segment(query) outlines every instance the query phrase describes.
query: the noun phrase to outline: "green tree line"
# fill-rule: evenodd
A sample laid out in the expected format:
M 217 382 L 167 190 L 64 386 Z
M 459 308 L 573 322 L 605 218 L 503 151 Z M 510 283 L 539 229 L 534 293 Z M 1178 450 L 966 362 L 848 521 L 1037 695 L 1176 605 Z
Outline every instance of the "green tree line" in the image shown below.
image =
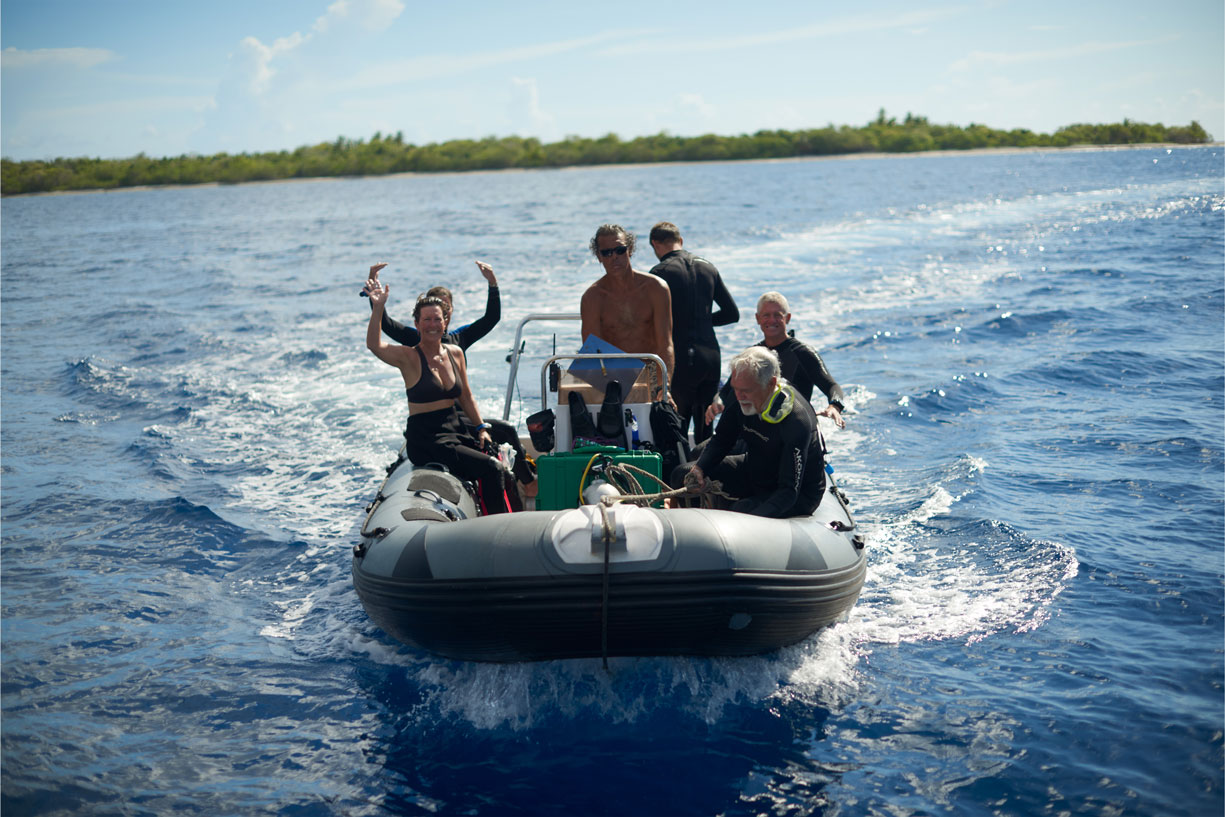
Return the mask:
M 931 124 L 926 117 L 908 115 L 901 121 L 887 116 L 883 108 L 875 120 L 862 127 L 843 126 L 801 130 L 762 130 L 750 135 L 681 137 L 663 133 L 624 140 L 612 133 L 596 139 L 573 136 L 548 144 L 534 138 L 507 137 L 449 141 L 418 146 L 404 142 L 402 132 L 386 136 L 378 132 L 368 141 L 342 138 L 290 151 L 153 158 L 141 154 L 127 159 L 61 158 L 49 161 L 0 161 L 0 192 L 4 195 L 55 191 L 110 189 L 143 185 L 180 185 L 345 176 L 370 176 L 404 172 L 447 172 L 517 168 L 545 168 L 613 164 L 755 159 L 842 155 L 869 152 L 902 153 L 921 151 L 1011 147 L 1051 147 L 1161 143 L 1203 144 L 1210 138 L 1197 121 L 1181 128 L 1129 121 L 1113 124 L 1074 124 L 1045 135 L 1024 129 L 1000 130 L 977 124 L 965 126 Z

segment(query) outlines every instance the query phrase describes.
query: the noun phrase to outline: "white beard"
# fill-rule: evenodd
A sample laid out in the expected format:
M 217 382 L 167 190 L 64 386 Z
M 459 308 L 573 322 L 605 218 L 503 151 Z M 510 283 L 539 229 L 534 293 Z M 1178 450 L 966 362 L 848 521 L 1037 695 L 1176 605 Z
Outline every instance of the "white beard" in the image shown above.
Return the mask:
M 758 411 L 757 407 L 752 403 L 744 401 L 738 401 L 743 415 L 749 417 L 757 415 Z

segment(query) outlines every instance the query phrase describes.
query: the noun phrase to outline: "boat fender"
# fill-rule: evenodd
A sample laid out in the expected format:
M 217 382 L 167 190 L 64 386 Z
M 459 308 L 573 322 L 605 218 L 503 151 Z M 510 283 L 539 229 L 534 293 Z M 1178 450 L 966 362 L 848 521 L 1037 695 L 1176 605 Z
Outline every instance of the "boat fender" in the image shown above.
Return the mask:
M 604 496 L 620 496 L 618 489 L 603 479 L 598 479 L 591 482 L 583 492 L 584 504 L 593 505 L 598 504 Z
M 648 562 L 659 559 L 664 539 L 664 530 L 656 512 L 627 504 L 618 504 L 606 509 L 611 537 L 607 551 L 613 562 Z M 606 519 L 599 506 L 585 505 L 559 514 L 552 531 L 552 543 L 556 552 L 565 563 L 573 565 L 589 565 L 602 563 L 605 555 Z

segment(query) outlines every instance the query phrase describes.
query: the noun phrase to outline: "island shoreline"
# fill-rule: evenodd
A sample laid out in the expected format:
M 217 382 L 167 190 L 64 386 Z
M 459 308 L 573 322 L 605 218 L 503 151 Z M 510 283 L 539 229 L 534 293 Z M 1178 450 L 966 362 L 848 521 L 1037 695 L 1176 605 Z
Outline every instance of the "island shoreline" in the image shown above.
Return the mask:
M 406 171 L 385 174 L 318 176 L 227 182 L 212 181 L 194 184 L 140 185 L 108 188 L 46 191 L 6 194 L 3 199 L 29 197 L 112 193 L 299 183 L 345 181 L 360 179 L 405 177 L 433 177 L 455 175 L 526 173 L 545 171 L 560 172 L 591 169 L 630 168 L 741 163 L 771 163 L 912 158 L 940 158 L 970 155 L 1001 155 L 1165 149 L 1200 149 L 1225 147 L 1225 141 L 1195 144 L 1162 142 L 1151 143 L 1108 145 L 1031 146 L 1019 147 L 1012 146 L 903 152 L 871 152 L 762 158 L 569 165 L 553 167 L 515 168 L 498 168 L 434 172 Z

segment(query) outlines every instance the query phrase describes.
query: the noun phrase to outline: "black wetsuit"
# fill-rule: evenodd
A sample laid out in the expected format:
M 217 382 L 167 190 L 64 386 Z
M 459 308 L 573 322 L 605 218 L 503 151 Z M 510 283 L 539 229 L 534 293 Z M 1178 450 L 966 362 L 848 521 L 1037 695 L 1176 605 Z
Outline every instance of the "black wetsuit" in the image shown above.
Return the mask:
M 810 401 L 815 385 L 824 393 L 830 405 L 834 406 L 841 412 L 844 406 L 844 394 L 838 383 L 832 378 L 819 354 L 812 347 L 790 336 L 774 348 L 766 345 L 764 340 L 756 344 L 775 352 L 780 362 L 781 376 L 791 384 L 806 401 Z M 729 381 L 718 394 L 726 407 L 737 402 Z
M 771 422 L 760 415 L 746 417 L 735 400 L 727 408 L 697 463 L 708 479 L 721 481 L 727 493 L 741 498 L 732 505 L 732 510 L 760 516 L 778 518 L 807 515 L 818 506 L 825 491 L 824 447 L 817 425 L 816 415 L 809 402 L 785 384 L 770 398 L 765 415 L 781 413 L 790 389 L 791 409 L 779 420 Z M 744 439 L 747 454 L 728 455 L 737 439 Z
M 466 352 L 468 347 L 488 334 L 500 320 L 500 298 L 498 286 L 491 286 L 488 290 L 487 302 L 485 314 L 475 322 L 450 331 L 441 339 L 445 343 L 457 345 Z M 404 345 L 415 346 L 420 342 L 420 335 L 414 326 L 407 326 L 393 319 L 384 311 L 380 328 L 387 336 Z
M 667 282 L 671 293 L 672 331 L 675 365 L 670 390 L 686 433 L 691 417 L 694 421 L 694 438 L 699 442 L 709 436 L 709 428 L 705 421 L 705 410 L 717 392 L 721 365 L 720 351 L 714 327 L 738 322 L 739 312 L 734 300 L 726 288 L 717 269 L 708 261 L 682 249 L 667 253 L 650 272 Z M 718 311 L 712 311 L 714 303 L 718 305 Z

